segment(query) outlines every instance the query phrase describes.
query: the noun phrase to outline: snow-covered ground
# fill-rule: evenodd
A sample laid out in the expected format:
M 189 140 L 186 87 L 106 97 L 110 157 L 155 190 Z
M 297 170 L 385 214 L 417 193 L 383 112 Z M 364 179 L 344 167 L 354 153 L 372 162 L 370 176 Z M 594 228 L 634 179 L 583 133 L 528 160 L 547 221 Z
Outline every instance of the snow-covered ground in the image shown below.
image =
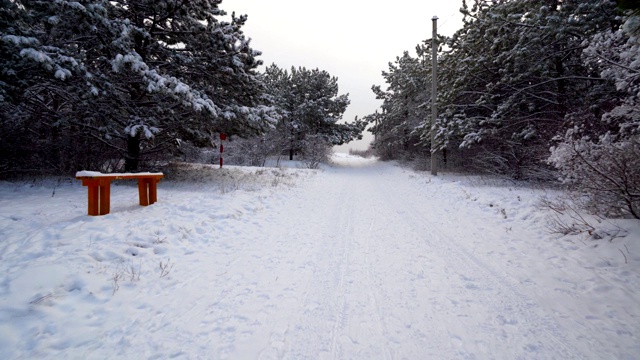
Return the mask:
M 415 359 L 640 359 L 640 226 L 637 221 L 621 222 L 627 236 L 596 240 L 586 234 L 561 237 L 547 233 L 547 218 L 550 214 L 536 206 L 541 195 L 556 196 L 552 191 L 515 187 L 485 178 L 418 173 L 387 163 L 340 155 L 333 166 L 318 170 L 232 167 L 201 169 L 159 183 L 157 204 L 138 207 L 136 183 L 123 181 L 112 187 L 111 215 L 87 217 L 86 191 L 77 180 L 0 183 L 0 359 L 15 359 Z

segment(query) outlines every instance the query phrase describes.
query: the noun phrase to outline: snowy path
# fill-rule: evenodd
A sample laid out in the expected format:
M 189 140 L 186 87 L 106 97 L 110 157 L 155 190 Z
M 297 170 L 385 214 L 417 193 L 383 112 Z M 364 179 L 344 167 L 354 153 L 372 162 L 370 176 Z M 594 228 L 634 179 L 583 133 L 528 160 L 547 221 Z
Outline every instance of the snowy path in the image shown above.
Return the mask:
M 492 236 L 479 237 L 479 230 L 456 226 L 467 220 L 438 209 L 438 202 L 426 207 L 423 201 L 394 182 L 400 177 L 387 174 L 401 169 L 378 164 L 379 175 L 369 169 L 333 170 L 334 182 L 317 182 L 294 207 L 276 214 L 269 222 L 281 221 L 283 232 L 269 237 L 266 248 L 291 247 L 283 252 L 295 257 L 270 259 L 265 264 L 261 261 L 248 267 L 263 269 L 291 295 L 274 301 L 265 322 L 276 324 L 269 335 L 270 341 L 261 353 L 266 358 L 370 359 L 375 358 L 399 359 L 406 358 L 489 358 L 506 356 L 510 358 L 584 358 L 578 349 L 567 342 L 557 324 L 511 280 L 492 269 L 491 265 L 476 257 L 461 245 L 465 237 L 472 236 L 479 242 L 493 241 Z M 290 228 L 291 218 L 306 219 Z M 266 288 L 272 287 L 271 281 L 267 281 Z
M 204 187 L 186 188 L 164 183 L 158 203 L 147 208 L 117 205 L 136 198 L 130 187 L 113 188 L 113 214 L 95 218 L 85 217 L 83 206 L 69 207 L 84 200 L 77 187 L 61 188 L 46 212 L 24 205 L 9 209 L 13 195 L 1 192 L 0 230 L 5 237 L 0 254 L 3 277 L 0 282 L 0 358 L 265 359 L 634 359 L 640 354 L 640 297 L 638 293 L 640 254 L 628 254 L 634 266 L 627 268 L 611 259 L 602 264 L 575 265 L 590 260 L 577 257 L 578 248 L 559 249 L 546 243 L 531 208 L 524 205 L 527 190 L 498 189 L 505 196 L 483 203 L 490 191 L 462 186 L 451 180 L 418 175 L 390 164 L 360 161 L 351 166 L 329 168 L 299 182 L 297 187 L 271 191 L 240 191 L 219 195 L 206 192 Z M 174 264 L 168 276 L 159 277 L 158 262 Z M 21 196 L 20 204 L 29 204 L 29 197 Z

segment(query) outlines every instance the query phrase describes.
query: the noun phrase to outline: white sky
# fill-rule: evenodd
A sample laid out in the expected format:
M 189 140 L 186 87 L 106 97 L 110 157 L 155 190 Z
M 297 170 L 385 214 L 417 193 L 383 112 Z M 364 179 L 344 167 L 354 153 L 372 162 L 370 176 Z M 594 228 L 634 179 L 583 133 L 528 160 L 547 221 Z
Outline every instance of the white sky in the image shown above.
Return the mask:
M 381 71 L 388 69 L 388 63 L 407 50 L 414 54 L 415 45 L 432 36 L 432 16 L 438 16 L 438 30 L 440 34 L 450 35 L 462 26 L 459 10 L 462 0 L 397 0 L 384 2 L 357 0 L 333 0 L 315 1 L 293 0 L 225 0 L 220 7 L 229 13 L 246 14 L 250 17 L 243 29 L 246 36 L 252 38 L 252 47 L 263 52 L 261 58 L 266 65 L 275 63 L 282 68 L 303 66 L 307 68 L 325 70 L 339 79 L 340 94 L 349 93 L 351 104 L 342 119 L 352 121 L 356 115 L 360 118 L 374 112 L 381 104 L 370 89 L 373 84 L 384 85 Z M 367 131 L 364 140 L 339 147 L 339 151 L 346 151 L 350 148 L 366 149 L 372 138 Z

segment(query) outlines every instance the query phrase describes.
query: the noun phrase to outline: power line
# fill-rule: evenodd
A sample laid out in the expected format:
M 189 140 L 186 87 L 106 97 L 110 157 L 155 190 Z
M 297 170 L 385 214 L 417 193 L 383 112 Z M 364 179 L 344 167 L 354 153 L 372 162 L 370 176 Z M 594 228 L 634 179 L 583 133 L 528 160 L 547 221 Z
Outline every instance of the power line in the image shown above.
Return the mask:
M 455 11 L 457 12 L 454 12 L 444 21 L 439 24 L 440 29 L 442 30 L 442 29 L 447 22 L 453 18 L 458 14 L 459 14 L 459 11 Z

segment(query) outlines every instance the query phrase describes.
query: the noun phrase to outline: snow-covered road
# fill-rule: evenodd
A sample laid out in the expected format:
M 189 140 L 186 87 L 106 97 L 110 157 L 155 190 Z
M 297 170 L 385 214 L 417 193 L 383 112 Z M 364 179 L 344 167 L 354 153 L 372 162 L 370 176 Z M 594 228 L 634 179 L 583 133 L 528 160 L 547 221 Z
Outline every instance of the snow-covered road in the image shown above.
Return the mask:
M 205 185 L 187 187 L 171 183 L 161 184 L 158 204 L 146 208 L 117 206 L 136 198 L 129 187 L 114 187 L 111 215 L 91 218 L 84 215 L 85 208 L 68 206 L 85 198 L 76 186 L 61 187 L 44 215 L 42 209 L 6 207 L 15 200 L 8 185 L 0 195 L 3 244 L 0 289 L 0 358 L 304 359 L 632 359 L 640 357 L 639 254 L 630 251 L 627 265 L 619 258 L 603 258 L 607 263 L 590 263 L 581 249 L 571 244 L 558 246 L 542 231 L 541 216 L 532 204 L 538 194 L 533 190 L 464 185 L 450 177 L 433 178 L 386 163 L 346 158 L 339 165 L 320 172 L 293 171 L 291 176 L 298 177 L 297 186 L 253 191 L 223 189 L 222 194 L 207 193 Z M 38 203 L 47 195 L 47 189 L 22 198 L 21 204 Z M 158 264 L 172 264 L 165 275 Z
M 535 295 L 552 289 L 536 289 L 509 276 L 494 263 L 491 253 L 479 254 L 466 243 L 496 243 L 496 233 L 505 232 L 480 219 L 468 219 L 469 213 L 445 209 L 450 204 L 437 201 L 443 194 L 434 194 L 424 189 L 397 183 L 407 179 L 401 175 L 402 169 L 386 164 L 377 164 L 372 168 L 350 168 L 329 171 L 333 181 L 316 181 L 292 203 L 267 215 L 265 221 L 280 230 L 261 240 L 263 248 L 237 262 L 236 266 L 250 272 L 260 269 L 263 274 L 252 291 L 268 293 L 278 287 L 278 297 L 264 303 L 264 319 L 242 331 L 262 333 L 256 338 L 269 340 L 244 355 L 260 354 L 266 358 L 321 359 L 424 359 L 527 358 L 545 359 L 606 358 L 611 353 L 595 341 L 595 328 L 582 328 L 572 321 L 557 322 L 555 314 L 538 303 Z M 495 214 L 478 212 L 477 216 L 495 219 Z M 488 229 L 478 228 L 477 224 L 488 224 Z

